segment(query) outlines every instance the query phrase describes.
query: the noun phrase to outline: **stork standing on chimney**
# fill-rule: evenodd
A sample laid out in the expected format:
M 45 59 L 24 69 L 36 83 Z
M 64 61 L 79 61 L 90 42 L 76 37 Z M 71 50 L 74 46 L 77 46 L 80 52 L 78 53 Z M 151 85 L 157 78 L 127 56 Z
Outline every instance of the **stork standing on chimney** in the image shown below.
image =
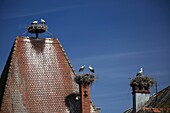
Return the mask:
M 79 72 L 81 72 L 85 69 L 85 65 L 84 65 L 80 67 Z
M 88 67 L 91 72 L 94 73 L 95 72 L 93 67 L 90 65 L 88 66 L 90 67 Z
M 142 76 L 143 70 L 143 68 L 140 68 L 140 70 L 137 74 L 136 76 Z

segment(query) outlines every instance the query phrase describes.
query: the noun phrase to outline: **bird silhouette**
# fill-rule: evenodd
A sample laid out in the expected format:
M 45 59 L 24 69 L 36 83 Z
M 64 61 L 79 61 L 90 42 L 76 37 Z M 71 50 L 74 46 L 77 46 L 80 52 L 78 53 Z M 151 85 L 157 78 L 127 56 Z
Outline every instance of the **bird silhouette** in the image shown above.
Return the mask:
M 37 24 L 39 22 L 35 20 L 35 21 L 32 22 L 32 24 Z
M 43 19 L 41 19 L 41 23 L 44 24 L 45 24 L 45 20 Z
M 79 72 L 81 72 L 85 69 L 85 65 L 84 65 L 80 67 Z
M 140 68 L 140 69 L 136 76 L 142 76 L 143 70 L 143 68 Z
M 95 72 L 93 67 L 90 65 L 88 66 L 90 67 L 88 67 L 91 72 L 94 73 Z

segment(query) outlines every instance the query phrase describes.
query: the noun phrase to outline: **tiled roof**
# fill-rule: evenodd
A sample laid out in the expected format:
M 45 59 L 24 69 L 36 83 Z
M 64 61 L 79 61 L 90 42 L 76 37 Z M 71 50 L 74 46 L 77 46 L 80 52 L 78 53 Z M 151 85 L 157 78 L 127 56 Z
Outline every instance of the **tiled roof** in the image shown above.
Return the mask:
M 78 85 L 74 81 L 75 72 L 72 67 L 61 45 L 57 39 L 53 38 L 39 38 L 37 39 L 21 37 L 17 37 L 15 41 L 5 67 L 1 76 L 0 83 L 0 98 L 1 112 L 5 113 L 12 112 L 39 112 L 62 113 L 66 113 L 70 111 L 76 113 L 80 113 L 81 109 L 80 108 L 80 101 L 75 99 L 76 95 L 79 93 L 79 89 Z
M 170 86 L 167 87 L 156 94 L 154 94 L 153 97 L 152 95 L 150 99 L 145 106 L 146 107 L 161 108 L 170 108 Z
M 151 108 L 153 107 L 149 108 L 144 107 L 137 113 L 169 113 L 170 112 L 170 108 Z
M 156 94 L 155 94 L 152 96 L 151 96 L 149 100 L 145 105 L 138 113 L 166 113 L 170 112 L 170 86 L 167 87 Z

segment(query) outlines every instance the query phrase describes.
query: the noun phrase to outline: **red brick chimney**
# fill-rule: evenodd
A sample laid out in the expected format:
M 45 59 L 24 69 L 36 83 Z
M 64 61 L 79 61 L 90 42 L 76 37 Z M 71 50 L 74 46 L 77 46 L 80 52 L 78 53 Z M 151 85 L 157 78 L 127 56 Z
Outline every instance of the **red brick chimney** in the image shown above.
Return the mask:
M 75 77 L 75 81 L 79 84 L 79 89 L 81 101 L 81 113 L 90 113 L 91 111 L 91 105 L 90 90 L 90 85 L 94 82 L 95 78 L 94 74 L 81 74 L 83 75 L 79 75 Z
M 81 84 L 80 86 L 81 100 L 81 105 L 82 113 L 90 113 L 90 106 L 91 102 L 90 95 L 90 85 L 88 84 Z

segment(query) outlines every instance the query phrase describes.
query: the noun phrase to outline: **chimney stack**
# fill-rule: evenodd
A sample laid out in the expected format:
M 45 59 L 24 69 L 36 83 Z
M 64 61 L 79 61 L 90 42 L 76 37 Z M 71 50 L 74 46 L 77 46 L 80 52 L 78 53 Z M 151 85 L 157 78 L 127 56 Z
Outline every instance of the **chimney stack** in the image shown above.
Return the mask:
M 75 77 L 75 81 L 79 84 L 79 89 L 81 101 L 81 113 L 90 113 L 91 104 L 90 91 L 90 85 L 94 82 L 95 78 L 95 75 L 93 74 L 81 74 L 83 75 L 79 75 Z
M 133 113 L 134 113 L 138 112 L 149 99 L 150 97 L 150 91 L 148 90 L 143 89 L 139 89 L 139 87 L 135 87 L 138 89 L 133 90 L 132 94 L 133 96 Z
M 90 113 L 90 103 L 91 105 L 90 96 L 90 85 L 88 84 L 83 84 L 81 85 L 80 86 L 81 100 L 81 105 L 82 113 Z
M 133 103 L 133 113 L 135 113 L 139 111 L 149 99 L 150 97 L 150 87 L 154 84 L 154 80 L 151 78 L 146 76 L 142 76 L 142 72 L 139 77 L 139 73 L 137 73 L 137 76 L 131 80 L 130 86 L 132 87 Z

